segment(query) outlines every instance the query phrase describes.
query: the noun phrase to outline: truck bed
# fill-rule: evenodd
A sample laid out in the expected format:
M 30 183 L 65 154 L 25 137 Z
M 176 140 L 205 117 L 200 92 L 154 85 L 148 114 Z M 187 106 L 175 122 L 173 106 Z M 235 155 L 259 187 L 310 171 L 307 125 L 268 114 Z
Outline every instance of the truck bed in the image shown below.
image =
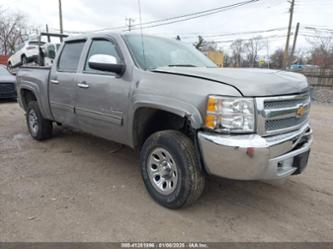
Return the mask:
M 39 104 L 39 106 L 43 116 L 48 119 L 52 119 L 52 114 L 50 109 L 49 100 L 49 76 L 51 71 L 50 67 L 32 66 L 24 66 L 18 70 L 16 75 L 17 79 L 17 90 L 19 98 L 19 103 L 23 108 L 23 104 L 20 99 L 21 94 L 23 94 L 22 89 L 28 89 L 32 91 L 37 99 Z

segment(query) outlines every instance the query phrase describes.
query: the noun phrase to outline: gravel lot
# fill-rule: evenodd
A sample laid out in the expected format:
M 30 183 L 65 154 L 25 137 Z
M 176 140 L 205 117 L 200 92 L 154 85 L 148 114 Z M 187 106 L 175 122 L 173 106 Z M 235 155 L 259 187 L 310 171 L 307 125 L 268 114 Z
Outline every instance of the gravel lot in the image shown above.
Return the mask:
M 120 148 L 117 144 L 66 129 L 57 128 L 53 139 L 43 142 L 33 141 L 27 133 L 23 112 L 15 102 L 0 102 L 0 241 L 174 241 L 333 241 L 333 235 L 333 106 L 314 104 L 312 112 L 312 123 L 314 130 L 315 139 L 309 166 L 304 174 L 289 178 L 284 185 L 275 185 L 259 182 L 244 182 L 213 178 L 209 178 L 204 195 L 197 204 L 189 208 L 176 211 L 165 209 L 154 203 L 145 190 L 139 171 L 137 154 L 128 148 Z

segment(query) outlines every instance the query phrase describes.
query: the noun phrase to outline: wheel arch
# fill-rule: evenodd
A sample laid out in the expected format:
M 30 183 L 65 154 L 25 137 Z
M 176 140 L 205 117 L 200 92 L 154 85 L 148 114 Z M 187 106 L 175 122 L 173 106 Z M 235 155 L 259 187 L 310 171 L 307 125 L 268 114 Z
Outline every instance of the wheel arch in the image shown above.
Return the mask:
M 193 132 L 201 127 L 202 123 L 202 119 L 198 110 L 193 110 L 192 112 L 180 106 L 176 107 L 171 105 L 162 105 L 159 103 L 145 102 L 141 102 L 136 104 L 133 113 L 132 117 L 132 122 L 129 127 L 130 133 L 132 140 L 132 147 L 141 147 L 145 140 L 153 133 L 158 131 L 172 129 L 176 130 L 180 130 L 186 134 L 186 135 L 191 136 Z
M 38 104 L 39 106 L 39 100 L 38 102 L 37 96 L 34 91 L 34 90 L 27 88 L 24 88 L 20 89 L 20 99 L 23 109 L 26 111 L 28 107 L 30 101 L 36 101 Z

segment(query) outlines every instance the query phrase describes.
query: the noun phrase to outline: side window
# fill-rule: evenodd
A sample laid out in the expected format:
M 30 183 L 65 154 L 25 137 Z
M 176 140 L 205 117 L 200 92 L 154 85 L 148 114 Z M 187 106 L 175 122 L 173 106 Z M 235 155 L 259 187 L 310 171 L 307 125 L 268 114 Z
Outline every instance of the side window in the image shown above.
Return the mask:
M 80 59 L 81 54 L 85 43 L 85 41 L 77 41 L 75 42 L 69 42 L 65 44 L 58 62 L 58 70 L 61 71 L 72 72 L 76 72 L 77 70 Z
M 90 57 L 97 54 L 109 55 L 114 56 L 117 60 L 118 64 L 120 62 L 122 62 L 122 60 L 116 48 L 116 46 L 113 42 L 106 40 L 93 40 L 88 54 L 84 71 L 89 72 L 98 72 L 97 70 L 93 69 L 90 68 L 88 62 Z

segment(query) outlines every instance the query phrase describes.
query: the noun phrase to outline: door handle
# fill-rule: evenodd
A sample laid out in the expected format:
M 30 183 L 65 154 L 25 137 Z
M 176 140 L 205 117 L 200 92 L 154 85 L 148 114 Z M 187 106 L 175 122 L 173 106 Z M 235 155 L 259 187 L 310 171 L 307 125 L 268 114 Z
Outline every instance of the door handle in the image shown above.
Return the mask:
M 81 88 L 86 88 L 84 89 L 89 88 L 89 85 L 85 82 L 80 82 L 82 83 L 78 83 L 77 86 Z
M 58 84 L 61 83 L 57 80 L 51 80 L 50 82 L 53 84 Z

